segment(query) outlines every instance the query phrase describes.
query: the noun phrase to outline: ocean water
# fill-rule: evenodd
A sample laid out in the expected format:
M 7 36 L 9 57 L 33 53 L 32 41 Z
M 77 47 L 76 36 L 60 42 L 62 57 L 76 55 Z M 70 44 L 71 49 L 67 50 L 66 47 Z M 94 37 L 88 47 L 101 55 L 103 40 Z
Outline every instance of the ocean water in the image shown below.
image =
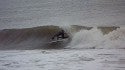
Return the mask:
M 74 25 L 91 26 L 124 26 L 125 24 L 125 1 L 123 0 L 34 0 L 15 0 L 9 1 L 11 0 L 0 0 L 0 29 L 4 29 L 19 28 L 28 28 L 40 26 L 49 25 L 56 25 L 61 26 L 61 25 L 65 26 L 70 25 Z
M 125 70 L 125 14 L 125 0 L 0 0 L 0 70 Z M 52 37 L 56 34 L 62 29 L 66 32 L 65 36 L 69 36 L 69 38 L 56 42 L 52 42 Z
M 0 31 L 0 48 L 3 49 L 55 49 L 74 48 L 78 49 L 82 48 L 85 49 L 106 48 L 118 48 L 120 49 L 125 48 L 124 44 L 125 40 L 125 30 L 122 26 L 121 28 L 119 27 L 94 27 L 80 26 L 76 25 L 66 26 L 63 27 L 50 25 L 51 26 L 45 26 L 29 28 L 17 29 L 5 29 Z M 70 37 L 65 40 L 59 41 L 61 42 L 52 42 L 52 37 L 56 34 L 62 29 L 65 30 L 66 34 L 64 34 L 69 36 Z

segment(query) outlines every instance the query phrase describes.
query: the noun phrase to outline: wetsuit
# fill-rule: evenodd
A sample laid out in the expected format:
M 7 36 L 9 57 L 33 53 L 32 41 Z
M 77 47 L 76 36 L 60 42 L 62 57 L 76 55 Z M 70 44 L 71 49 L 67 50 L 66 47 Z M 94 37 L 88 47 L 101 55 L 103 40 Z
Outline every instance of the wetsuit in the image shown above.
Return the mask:
M 51 38 L 54 39 L 56 36 L 58 41 L 59 38 L 65 39 L 63 38 L 67 38 L 69 37 L 65 37 L 66 32 L 65 34 L 64 30 L 61 30 L 60 32 L 53 36 L 55 37 Z

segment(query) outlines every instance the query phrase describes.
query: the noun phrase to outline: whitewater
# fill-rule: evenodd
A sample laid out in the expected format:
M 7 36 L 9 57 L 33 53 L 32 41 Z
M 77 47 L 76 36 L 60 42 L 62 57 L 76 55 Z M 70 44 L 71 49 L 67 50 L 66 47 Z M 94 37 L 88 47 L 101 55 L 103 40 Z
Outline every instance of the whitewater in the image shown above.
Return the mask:
M 87 49 L 92 48 L 119 48 L 120 49 L 125 48 L 124 43 L 125 39 L 125 35 L 124 32 L 125 34 L 125 29 L 123 28 L 118 28 L 118 29 L 108 33 L 109 34 L 103 34 L 103 31 L 100 30 L 96 28 L 91 29 L 93 30 L 81 30 L 74 35 L 72 40 L 70 44 L 70 45 L 74 47 L 71 48 L 87 48 L 85 49 L 89 48 Z

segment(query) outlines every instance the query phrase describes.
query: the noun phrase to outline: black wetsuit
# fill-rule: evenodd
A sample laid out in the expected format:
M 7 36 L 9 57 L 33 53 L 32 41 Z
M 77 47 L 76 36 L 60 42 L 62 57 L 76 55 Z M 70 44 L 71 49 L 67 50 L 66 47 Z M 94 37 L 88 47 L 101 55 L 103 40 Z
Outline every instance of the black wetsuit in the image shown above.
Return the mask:
M 59 32 L 55 35 L 53 35 L 55 36 L 51 38 L 54 39 L 56 36 L 58 41 L 59 38 L 65 39 L 63 38 L 67 38 L 69 37 L 65 37 L 66 32 L 65 34 L 64 30 L 62 30 Z

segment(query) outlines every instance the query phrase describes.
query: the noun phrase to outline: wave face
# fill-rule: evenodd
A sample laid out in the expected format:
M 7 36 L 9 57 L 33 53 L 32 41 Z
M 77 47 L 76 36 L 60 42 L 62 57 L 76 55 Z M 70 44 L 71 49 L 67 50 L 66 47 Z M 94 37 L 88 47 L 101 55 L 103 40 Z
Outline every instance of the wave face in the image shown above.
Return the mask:
M 62 29 L 58 26 L 41 26 L 39 27 L 30 28 L 18 29 L 5 29 L 0 31 L 0 49 L 40 49 L 45 48 L 43 49 L 50 48 L 59 48 L 61 47 L 60 44 L 49 44 L 50 41 L 51 43 L 51 38 Z
M 1 50 L 6 49 L 54 49 L 71 48 L 82 48 L 86 49 L 97 48 L 125 48 L 124 44 L 125 42 L 125 29 L 123 28 L 113 26 L 109 27 L 91 27 L 75 25 L 67 26 L 61 26 L 63 27 L 57 26 L 49 25 L 47 26 L 42 26 L 30 28 L 16 29 L 5 29 L 0 31 L 0 48 Z M 52 41 L 51 38 L 61 30 L 63 30 L 61 29 L 65 30 L 65 31 L 69 37 L 68 40 L 62 41 L 64 42 L 50 43 Z

